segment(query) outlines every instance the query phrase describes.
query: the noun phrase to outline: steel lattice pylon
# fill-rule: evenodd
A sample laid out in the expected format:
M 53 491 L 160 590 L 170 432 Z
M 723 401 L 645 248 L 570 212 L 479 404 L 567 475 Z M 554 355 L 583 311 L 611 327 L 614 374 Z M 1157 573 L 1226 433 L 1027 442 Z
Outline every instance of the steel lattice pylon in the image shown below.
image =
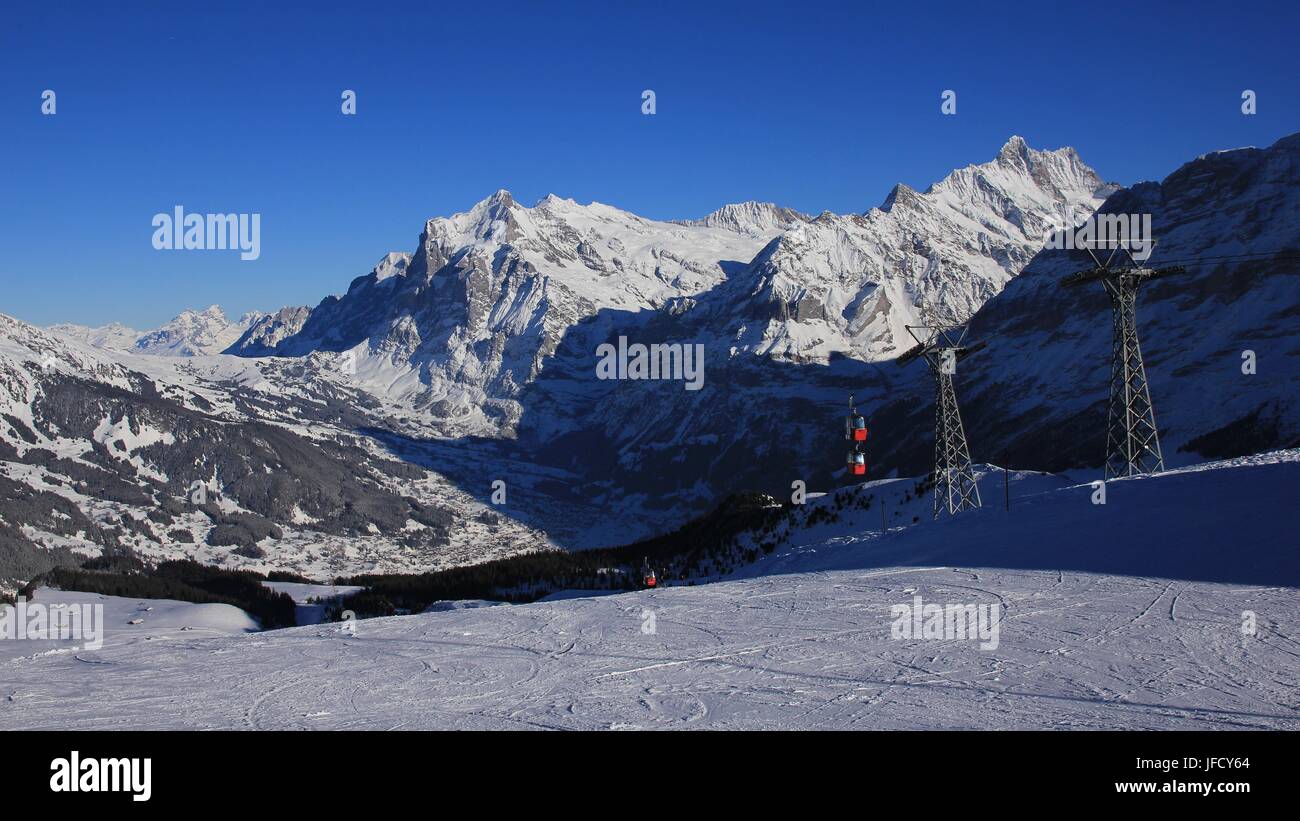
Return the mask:
M 965 436 L 953 383 L 953 373 L 941 369 L 946 356 L 956 357 L 953 349 L 939 349 L 940 359 L 938 365 L 931 361 L 931 356 L 925 357 L 932 367 L 936 380 L 936 411 L 934 477 L 935 481 L 934 517 L 938 518 L 943 508 L 950 514 L 982 506 L 978 489 L 974 478 L 969 450 Z
M 1072 274 L 1061 281 L 1062 286 L 1071 286 L 1086 282 L 1101 281 L 1110 299 L 1112 310 L 1112 362 L 1107 427 L 1106 458 L 1104 468 L 1104 479 L 1163 471 L 1164 466 L 1145 367 L 1139 341 L 1136 318 L 1137 293 L 1142 283 L 1157 277 L 1183 272 L 1182 266 L 1154 269 L 1142 267 L 1128 254 L 1131 265 L 1113 270 L 1094 256 L 1097 267 Z
M 1103 280 L 1112 303 L 1113 333 L 1112 371 L 1110 385 L 1105 472 L 1105 479 L 1162 471 L 1164 467 L 1144 363 L 1141 352 L 1136 323 L 1136 303 L 1138 287 L 1143 278 L 1134 273 Z
M 943 511 L 952 514 L 982 506 L 973 472 L 970 454 L 961 419 L 953 381 L 957 362 L 984 347 L 984 342 L 971 346 L 963 345 L 966 334 L 965 323 L 954 322 L 940 323 L 927 318 L 924 325 L 907 326 L 907 330 L 917 341 L 917 345 L 899 357 L 899 363 L 904 366 L 917 357 L 925 358 L 936 380 L 935 406 L 934 517 L 938 518 Z

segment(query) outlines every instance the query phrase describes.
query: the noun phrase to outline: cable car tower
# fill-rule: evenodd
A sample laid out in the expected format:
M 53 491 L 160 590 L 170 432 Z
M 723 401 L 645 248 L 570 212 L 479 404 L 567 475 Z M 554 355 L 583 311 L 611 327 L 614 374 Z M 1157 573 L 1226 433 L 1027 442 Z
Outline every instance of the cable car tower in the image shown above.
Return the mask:
M 1091 248 L 1086 248 L 1096 267 L 1069 274 L 1060 281 L 1062 287 L 1071 287 L 1092 282 L 1101 282 L 1110 298 L 1112 310 L 1112 362 L 1104 479 L 1163 471 L 1164 467 L 1148 382 L 1138 337 L 1136 318 L 1137 293 L 1142 284 L 1156 278 L 1183 273 L 1182 265 L 1156 269 L 1145 267 L 1136 260 L 1126 246 L 1119 243 L 1103 263 Z M 1117 253 L 1122 250 L 1129 264 L 1113 266 Z
M 951 515 L 982 506 L 978 488 L 974 478 L 968 446 L 960 416 L 953 380 L 957 363 L 985 347 L 985 342 L 966 346 L 967 322 L 931 320 L 923 309 L 921 325 L 905 327 L 918 344 L 898 357 L 899 365 L 906 365 L 918 357 L 924 358 L 936 380 L 934 478 L 935 482 L 934 519 L 944 511 Z

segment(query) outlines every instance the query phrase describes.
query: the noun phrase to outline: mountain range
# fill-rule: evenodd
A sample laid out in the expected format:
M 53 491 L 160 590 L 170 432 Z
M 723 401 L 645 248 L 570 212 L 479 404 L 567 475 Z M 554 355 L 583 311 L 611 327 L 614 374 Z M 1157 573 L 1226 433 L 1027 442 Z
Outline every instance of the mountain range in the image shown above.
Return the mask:
M 44 331 L 6 317 L 0 323 L 1 546 L 26 564 L 117 545 L 156 555 L 191 555 L 242 566 L 289 566 L 309 573 L 428 568 L 543 547 L 623 542 L 669 528 L 730 492 L 747 488 L 788 496 L 793 481 L 824 488 L 843 483 L 841 418 L 851 393 L 869 422 L 871 475 L 918 475 L 930 467 L 933 385 L 924 365 L 897 365 L 923 312 L 970 319 L 971 337 L 989 346 L 962 363 L 956 380 L 974 457 L 1029 470 L 1093 470 L 1102 460 L 1111 321 L 1102 288 L 1065 290 L 1058 279 L 1090 264 L 1081 252 L 1043 249 L 1047 233 L 1095 213 L 1150 213 L 1158 243 L 1153 264 L 1185 264 L 1187 273 L 1150 284 L 1139 297 L 1139 322 L 1166 459 L 1170 466 L 1296 445 L 1300 438 L 1300 262 L 1300 134 L 1267 147 L 1215 152 L 1192 160 L 1163 180 L 1126 187 L 1104 181 L 1070 148 L 1041 152 L 1013 136 L 991 161 L 959 169 L 921 192 L 898 184 L 878 206 L 857 214 L 812 216 L 764 202 L 729 205 L 699 220 L 655 221 L 610 206 L 549 196 L 529 208 L 500 190 L 464 213 L 427 220 L 412 253 L 389 252 L 338 296 L 229 321 L 218 307 L 186 312 L 155 332 L 59 325 Z M 619 341 L 702 346 L 704 389 L 688 392 L 678 380 L 603 380 L 596 375 L 596 349 Z M 493 480 L 506 482 L 509 502 L 492 505 Z M 202 504 L 189 501 L 197 482 L 209 496 Z M 1258 369 L 1242 372 L 1247 351 Z
M 266 318 L 259 312 L 246 313 L 237 321 L 231 321 L 217 304 L 202 310 L 186 310 L 161 327 L 147 332 L 140 332 L 118 323 L 92 328 L 71 324 L 51 325 L 50 330 L 102 349 L 161 356 L 196 356 L 222 353 L 241 337 L 253 325 Z

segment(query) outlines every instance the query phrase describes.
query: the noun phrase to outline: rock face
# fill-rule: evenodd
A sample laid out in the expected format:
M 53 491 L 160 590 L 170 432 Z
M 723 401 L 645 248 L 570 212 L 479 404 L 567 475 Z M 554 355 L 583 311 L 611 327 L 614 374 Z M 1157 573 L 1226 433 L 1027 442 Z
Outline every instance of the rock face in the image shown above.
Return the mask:
M 272 354 L 281 342 L 299 332 L 311 314 L 311 308 L 304 307 L 285 307 L 274 313 L 262 315 L 248 325 L 246 329 L 223 353 L 245 356 L 263 356 Z

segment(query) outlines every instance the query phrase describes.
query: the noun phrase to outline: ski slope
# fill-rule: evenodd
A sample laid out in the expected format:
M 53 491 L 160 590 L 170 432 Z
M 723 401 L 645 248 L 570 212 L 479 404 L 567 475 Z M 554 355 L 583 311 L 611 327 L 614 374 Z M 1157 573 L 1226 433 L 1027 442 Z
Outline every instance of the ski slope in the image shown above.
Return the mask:
M 1106 505 L 1092 504 L 1093 487 L 1039 481 L 1003 510 L 1000 495 L 985 489 L 986 508 L 951 520 L 880 531 L 852 522 L 832 536 L 818 529 L 792 536 L 762 561 L 719 583 L 595 597 L 562 597 L 529 605 L 431 609 L 424 614 L 362 621 L 352 634 L 333 624 L 245 635 L 113 632 L 99 652 L 0 656 L 0 729 L 683 729 L 1208 729 L 1300 729 L 1300 558 L 1290 512 L 1300 488 L 1300 451 L 1287 451 L 1108 484 Z M 891 639 L 891 607 L 917 596 L 936 603 L 998 604 L 1004 613 L 996 650 L 967 639 Z M 1256 614 L 1253 636 L 1242 632 L 1245 611 Z
M 261 631 L 258 622 L 244 611 L 231 605 L 219 603 L 194 603 L 171 600 L 129 598 L 40 587 L 32 595 L 29 601 L 51 610 L 56 607 L 80 607 L 87 604 L 102 606 L 102 618 L 96 615 L 94 624 L 105 646 L 163 639 L 192 631 L 197 635 L 240 635 Z M 83 651 L 84 642 L 27 639 L 23 640 L 0 640 L 0 669 L 15 662 L 45 655 L 93 655 L 92 651 Z M 8 680 L 0 674 L 0 691 Z M 0 696 L 12 695 L 9 691 L 2 691 Z

